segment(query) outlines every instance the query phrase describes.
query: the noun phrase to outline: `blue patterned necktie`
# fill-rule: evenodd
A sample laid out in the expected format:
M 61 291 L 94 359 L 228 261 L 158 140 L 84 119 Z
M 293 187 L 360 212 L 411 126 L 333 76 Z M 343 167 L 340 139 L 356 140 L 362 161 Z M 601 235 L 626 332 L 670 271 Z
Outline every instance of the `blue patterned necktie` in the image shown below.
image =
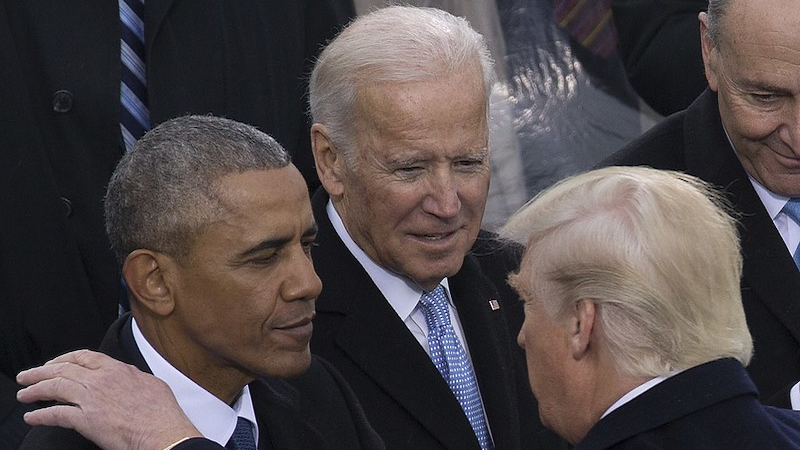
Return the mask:
M 226 446 L 226 449 L 231 450 L 257 450 L 257 449 L 251 423 L 246 419 L 238 416 L 237 424 L 231 437 Z
M 486 450 L 492 448 L 491 442 L 472 366 L 451 324 L 446 294 L 443 287 L 439 285 L 432 291 L 423 293 L 420 300 L 420 306 L 425 316 L 428 328 L 428 342 L 432 361 L 450 387 L 461 406 L 473 429 L 482 449 Z
M 791 218 L 794 222 L 800 225 L 800 198 L 791 198 L 787 203 L 782 210 L 785 214 Z M 796 266 L 800 269 L 800 245 L 795 250 L 793 254 L 793 258 Z
M 147 98 L 145 60 L 145 47 L 143 13 L 145 0 L 119 0 L 119 10 L 121 26 L 120 45 L 121 69 L 120 95 L 121 107 L 120 123 L 123 140 L 126 150 L 130 150 L 135 143 L 150 127 L 149 111 L 147 104 Z

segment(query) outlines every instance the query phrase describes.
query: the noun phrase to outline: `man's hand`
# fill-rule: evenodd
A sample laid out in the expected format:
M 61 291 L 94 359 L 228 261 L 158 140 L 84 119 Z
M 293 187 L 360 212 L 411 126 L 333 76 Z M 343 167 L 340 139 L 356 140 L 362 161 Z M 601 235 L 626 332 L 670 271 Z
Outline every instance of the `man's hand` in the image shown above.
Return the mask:
M 26 413 L 24 419 L 30 425 L 48 425 L 73 429 L 105 450 L 160 450 L 185 437 L 197 437 L 202 436 L 184 414 L 175 399 L 169 387 L 162 381 L 153 376 L 103 354 L 86 350 L 78 350 L 58 357 L 41 366 L 18 373 L 17 382 L 27 387 L 18 391 L 17 399 L 24 403 L 55 400 L 58 404 Z

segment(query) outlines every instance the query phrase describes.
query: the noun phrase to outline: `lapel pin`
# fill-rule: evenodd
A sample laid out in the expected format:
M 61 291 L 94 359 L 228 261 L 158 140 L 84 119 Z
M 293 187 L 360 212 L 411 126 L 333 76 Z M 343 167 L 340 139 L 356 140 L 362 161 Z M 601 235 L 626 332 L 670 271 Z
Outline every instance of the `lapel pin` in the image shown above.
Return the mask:
M 492 311 L 496 311 L 500 309 L 500 303 L 497 301 L 499 300 L 491 299 L 493 300 L 489 300 L 489 304 L 492 310 Z

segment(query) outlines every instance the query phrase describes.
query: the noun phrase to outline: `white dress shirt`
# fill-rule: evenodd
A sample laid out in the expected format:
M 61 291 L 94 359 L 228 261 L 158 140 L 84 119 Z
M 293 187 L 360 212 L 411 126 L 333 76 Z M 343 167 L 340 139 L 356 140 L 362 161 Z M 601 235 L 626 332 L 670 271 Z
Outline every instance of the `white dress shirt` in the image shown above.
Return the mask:
M 327 206 L 328 216 L 335 230 L 349 251 L 359 262 L 395 311 L 426 352 L 430 354 L 427 338 L 428 330 L 424 314 L 419 305 L 419 301 L 423 292 L 421 288 L 412 281 L 385 269 L 369 257 L 354 241 L 346 229 L 340 217 L 330 201 Z M 450 295 L 448 281 L 445 277 L 440 283 L 444 288 L 447 295 L 451 322 L 457 335 L 469 358 L 469 353 L 458 316 Z
M 601 417 L 601 419 L 620 407 L 629 402 L 668 378 L 664 376 L 660 376 L 651 379 L 631 390 L 621 397 L 606 410 Z M 673 373 L 669 376 L 675 375 Z
M 800 243 L 800 226 L 787 215 L 782 212 L 783 208 L 790 199 L 771 192 L 750 176 L 750 181 L 782 238 L 791 257 L 795 250 Z M 790 389 L 790 401 L 792 409 L 796 410 L 800 410 L 800 381 Z
M 792 256 L 800 241 L 800 226 L 787 215 L 782 212 L 783 208 L 790 199 L 771 192 L 750 176 L 750 181 L 773 222 L 784 241 L 788 251 Z
M 334 229 L 347 248 L 359 262 L 406 326 L 425 351 L 430 357 L 430 352 L 427 338 L 428 328 L 424 313 L 419 306 L 419 301 L 422 295 L 422 289 L 412 281 L 387 270 L 375 262 L 357 245 L 349 234 L 333 204 L 329 200 L 326 210 Z M 446 277 L 439 283 L 444 287 L 448 300 L 450 319 L 455 332 L 472 365 L 471 355 L 463 334 L 462 327 L 450 294 L 448 281 Z M 486 421 L 491 435 L 491 428 Z M 476 378 L 476 382 L 480 387 L 480 383 Z
M 259 435 L 258 428 L 249 388 L 245 386 L 241 394 L 231 407 L 200 386 L 179 371 L 161 356 L 150 344 L 145 338 L 134 319 L 132 325 L 134 338 L 138 347 L 154 376 L 164 381 L 171 389 L 179 405 L 188 418 L 203 436 L 223 446 L 227 444 L 236 426 L 238 417 L 242 417 L 250 421 L 253 426 L 255 442 L 258 442 Z

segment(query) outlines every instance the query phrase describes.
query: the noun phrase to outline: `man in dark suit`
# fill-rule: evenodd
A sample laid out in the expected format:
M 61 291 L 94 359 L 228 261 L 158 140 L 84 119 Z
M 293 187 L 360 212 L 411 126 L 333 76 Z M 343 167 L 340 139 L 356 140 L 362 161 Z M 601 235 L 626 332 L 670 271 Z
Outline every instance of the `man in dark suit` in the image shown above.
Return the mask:
M 0 341 L 0 444 L 13 447 L 27 429 L 6 432 L 6 426 L 21 421 L 21 411 L 13 412 L 17 387 L 13 380 L 16 373 L 73 348 L 97 347 L 117 313 L 120 279 L 103 227 L 102 199 L 114 166 L 123 153 L 120 131 L 120 23 L 117 2 L 1 1 L 0 6 L 0 192 Z M 350 13 L 347 1 L 331 0 L 297 1 L 263 1 L 147 0 L 144 10 L 147 82 L 152 125 L 178 115 L 211 113 L 255 125 L 285 144 L 306 176 L 316 178 L 311 162 L 303 81 L 318 50 Z
M 440 10 L 394 6 L 360 16 L 327 46 L 318 59 L 310 80 L 310 107 L 313 117 L 312 146 L 322 187 L 311 200 L 320 229 L 313 254 L 324 288 L 317 305 L 312 351 L 334 364 L 355 391 L 374 427 L 391 449 L 551 448 L 564 443 L 535 424 L 535 402 L 524 384 L 524 371 L 508 323 L 521 323 L 516 297 L 505 285 L 503 277 L 515 264 L 514 258 L 493 247 L 490 235 L 479 232 L 489 184 L 487 106 L 493 71 L 483 39 L 465 21 Z M 442 329 L 449 327 L 450 349 L 463 355 L 458 362 L 437 360 Z M 441 326 L 427 312 L 426 300 L 440 291 L 441 307 L 449 325 Z M 475 403 L 459 400 L 464 385 L 472 386 Z M 454 378 L 455 367 L 467 367 L 466 373 Z
M 792 258 L 800 238 L 800 226 L 782 210 L 791 197 L 800 197 L 800 123 L 797 119 L 796 106 L 800 99 L 800 78 L 796 69 L 800 62 L 800 39 L 796 32 L 800 19 L 800 9 L 782 2 L 759 2 L 748 0 L 735 0 L 727 2 L 710 1 L 708 14 L 700 14 L 703 56 L 709 88 L 687 109 L 670 117 L 606 161 L 603 165 L 642 165 L 684 171 L 724 188 L 739 214 L 745 268 L 741 285 L 742 299 L 755 346 L 754 356 L 748 370 L 766 403 L 789 407 L 789 390 L 800 378 L 800 274 Z
M 686 174 L 643 167 L 612 167 L 591 171 L 560 182 L 515 213 L 501 231 L 501 236 L 527 247 L 519 271 L 508 279 L 525 300 L 525 322 L 517 340 L 527 353 L 530 384 L 539 401 L 541 421 L 575 445 L 575 450 L 628 449 L 800 449 L 800 412 L 761 405 L 757 391 L 745 370 L 754 346 L 747 327 L 739 285 L 743 264 L 735 222 L 721 193 L 698 178 Z
M 380 439 L 370 427 L 352 391 L 330 365 L 310 356 L 309 348 L 315 299 L 322 286 L 312 267 L 310 248 L 317 233 L 305 182 L 280 144 L 252 126 L 209 116 L 187 116 L 165 122 L 142 138 L 120 163 L 111 180 L 105 202 L 108 234 L 131 292 L 131 311 L 112 324 L 101 349 L 167 382 L 186 416 L 206 440 L 181 440 L 199 434 L 177 435 L 183 449 L 197 445 L 230 444 L 243 435 L 260 449 L 384 448 Z M 24 449 L 90 449 L 95 445 L 67 428 L 34 427 L 23 444 Z M 103 431 L 99 446 L 135 446 L 115 429 Z M 81 399 L 63 395 L 55 398 L 64 402 L 73 410 L 83 408 Z M 50 374 L 61 383 L 71 383 L 67 368 Z M 98 414 L 112 414 L 116 406 L 100 404 Z M 127 412 L 131 415 L 149 415 L 149 405 Z M 117 380 L 132 390 L 121 395 L 138 396 L 137 388 Z M 155 448 L 162 448 L 177 436 L 172 436 Z M 99 431 L 90 428 L 88 438 L 94 437 Z M 279 379 L 301 376 L 290 383 Z

